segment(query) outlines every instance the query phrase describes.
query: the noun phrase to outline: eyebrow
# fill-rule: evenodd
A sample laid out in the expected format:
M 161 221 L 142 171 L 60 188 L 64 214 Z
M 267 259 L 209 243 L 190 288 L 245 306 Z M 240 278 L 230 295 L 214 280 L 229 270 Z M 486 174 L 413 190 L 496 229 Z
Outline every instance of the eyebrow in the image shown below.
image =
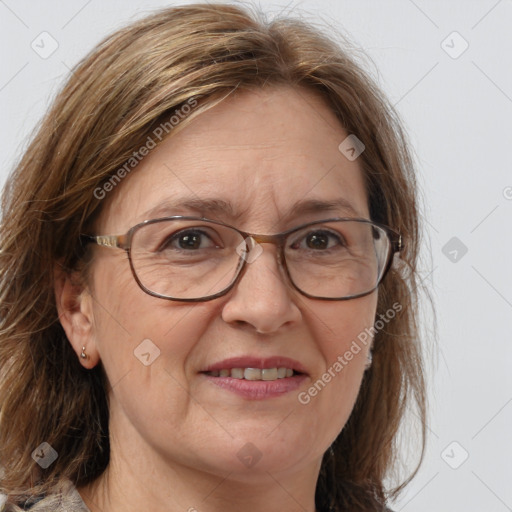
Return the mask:
M 157 218 L 161 216 L 177 215 L 176 210 L 190 210 L 204 217 L 208 215 L 215 216 L 223 215 L 232 218 L 236 217 L 233 207 L 230 203 L 221 199 L 213 198 L 207 198 L 203 199 L 195 198 L 186 198 L 175 202 L 169 201 L 164 202 L 149 210 L 143 214 L 144 218 Z
M 358 217 L 362 216 L 349 201 L 343 198 L 336 198 L 338 199 L 329 200 L 309 199 L 296 202 L 292 207 L 288 215 L 290 217 L 306 214 L 310 214 L 326 212 L 327 213 L 342 210 L 350 216 Z
M 145 212 L 143 220 L 151 218 L 158 218 L 162 216 L 169 216 L 178 215 L 177 211 L 184 210 L 188 210 L 198 214 L 205 218 L 212 217 L 220 217 L 232 219 L 237 219 L 240 215 L 236 213 L 234 207 L 230 202 L 217 198 L 186 198 L 175 202 L 169 201 L 164 202 Z M 352 217 L 362 217 L 361 213 L 357 211 L 349 201 L 343 198 L 338 198 L 331 200 L 310 199 L 298 201 L 291 207 L 289 211 L 284 217 L 286 220 L 290 220 L 297 216 L 311 214 L 336 212 L 343 211 L 343 214 Z

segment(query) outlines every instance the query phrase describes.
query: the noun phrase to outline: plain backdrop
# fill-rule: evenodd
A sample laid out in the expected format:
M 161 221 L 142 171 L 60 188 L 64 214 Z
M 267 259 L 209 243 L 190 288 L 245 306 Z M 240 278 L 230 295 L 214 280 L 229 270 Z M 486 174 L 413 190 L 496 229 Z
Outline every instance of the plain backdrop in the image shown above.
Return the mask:
M 277 1 L 261 0 L 256 4 L 269 13 L 301 13 L 306 19 L 333 27 L 366 52 L 370 71 L 396 107 L 406 127 L 417 158 L 418 174 L 424 204 L 423 219 L 425 238 L 422 274 L 434 300 L 438 327 L 438 348 L 430 350 L 429 370 L 430 410 L 428 450 L 423 468 L 394 506 L 396 511 L 415 512 L 497 512 L 512 510 L 512 371 L 511 323 L 512 319 L 512 38 L 512 0 L 435 1 L 419 0 L 368 1 L 356 0 Z M 78 0 L 58 1 L 0 0 L 0 179 L 2 184 L 54 95 L 73 66 L 108 33 L 156 9 L 179 2 L 151 0 Z M 426 315 L 425 331 L 429 338 L 433 328 L 432 315 Z

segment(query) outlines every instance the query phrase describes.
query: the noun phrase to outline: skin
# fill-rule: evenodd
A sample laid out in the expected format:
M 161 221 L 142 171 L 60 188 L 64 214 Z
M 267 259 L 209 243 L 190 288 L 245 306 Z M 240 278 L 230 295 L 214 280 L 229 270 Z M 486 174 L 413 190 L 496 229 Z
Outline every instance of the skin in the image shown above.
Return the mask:
M 343 302 L 308 299 L 291 288 L 277 263 L 275 246 L 263 244 L 263 253 L 248 266 L 240 281 L 227 295 L 212 301 L 194 304 L 162 300 L 144 293 L 134 281 L 125 251 L 96 247 L 89 287 L 80 290 L 71 276 L 61 276 L 55 284 L 61 322 L 78 356 L 85 345 L 88 359 L 79 359 L 89 369 L 102 361 L 109 380 L 111 461 L 107 471 L 91 485 L 78 489 L 91 512 L 148 510 L 157 511 L 314 511 L 315 487 L 323 455 L 348 420 L 360 387 L 368 345 L 306 406 L 298 402 L 297 395 L 311 386 L 350 346 L 360 332 L 374 324 L 377 294 Z M 151 217 L 186 214 L 216 218 L 249 232 L 273 234 L 309 221 L 338 216 L 370 218 L 360 163 L 346 159 L 337 147 L 348 136 L 324 101 L 309 90 L 275 87 L 231 96 L 155 148 L 106 200 L 97 228 L 97 234 L 123 234 L 132 226 Z M 309 374 L 299 390 L 265 400 L 248 400 L 211 384 L 198 373 L 206 366 L 232 356 L 288 356 L 302 363 Z M 230 202 L 234 213 L 168 209 L 150 217 L 146 213 L 161 203 L 185 198 L 215 198 Z M 307 199 L 333 200 L 343 198 L 350 202 L 354 212 L 337 207 L 329 211 L 289 214 L 294 203 Z M 134 349 L 148 337 L 160 349 L 160 356 L 147 367 L 134 356 Z M 250 468 L 243 466 L 236 453 L 250 441 L 262 455 L 260 461 Z

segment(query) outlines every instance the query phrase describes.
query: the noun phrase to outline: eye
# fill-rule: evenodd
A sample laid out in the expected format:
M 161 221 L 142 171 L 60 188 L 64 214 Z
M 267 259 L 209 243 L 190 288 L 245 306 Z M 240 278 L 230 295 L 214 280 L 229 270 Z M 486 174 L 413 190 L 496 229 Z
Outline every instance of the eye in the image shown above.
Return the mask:
M 344 241 L 340 234 L 326 230 L 315 230 L 307 233 L 295 240 L 291 245 L 291 249 L 307 249 L 321 251 L 331 249 L 337 246 L 345 246 Z
M 159 251 L 166 250 L 173 250 L 196 251 L 202 249 L 206 249 L 219 247 L 219 244 L 215 243 L 213 239 L 214 235 L 198 229 L 186 229 L 169 236 L 159 245 Z

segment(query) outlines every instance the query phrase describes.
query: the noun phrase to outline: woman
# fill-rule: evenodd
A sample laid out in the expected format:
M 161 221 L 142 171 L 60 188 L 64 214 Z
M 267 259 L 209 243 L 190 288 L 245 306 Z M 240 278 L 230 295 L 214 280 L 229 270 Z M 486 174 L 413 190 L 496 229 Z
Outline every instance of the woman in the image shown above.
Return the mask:
M 386 510 L 386 498 L 396 496 L 407 481 L 390 490 L 383 486 L 397 456 L 396 436 L 404 411 L 411 399 L 418 408 L 424 441 L 425 403 L 421 356 L 416 333 L 416 267 L 418 235 L 414 177 L 406 142 L 392 110 L 366 75 L 343 50 L 305 24 L 286 19 L 267 24 L 237 6 L 198 5 L 163 10 L 112 35 L 78 66 L 57 99 L 5 189 L 1 235 L 1 315 L 0 454 L 5 510 L 175 511 L 286 510 Z

